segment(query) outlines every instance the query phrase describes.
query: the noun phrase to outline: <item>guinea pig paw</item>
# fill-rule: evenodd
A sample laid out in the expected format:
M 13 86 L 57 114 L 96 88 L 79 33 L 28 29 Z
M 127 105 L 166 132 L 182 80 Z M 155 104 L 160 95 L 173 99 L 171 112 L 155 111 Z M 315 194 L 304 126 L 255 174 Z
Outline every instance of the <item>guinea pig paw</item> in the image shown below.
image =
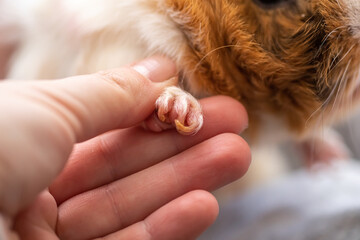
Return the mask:
M 300 146 L 303 151 L 305 158 L 305 162 L 309 169 L 310 168 L 320 166 L 324 166 L 331 165 L 336 162 L 340 160 L 345 160 L 351 158 L 351 153 L 344 141 L 342 137 L 335 131 L 331 129 L 327 129 L 319 136 L 315 136 L 302 142 Z
M 158 119 L 163 123 L 173 125 L 181 135 L 193 135 L 197 133 L 201 128 L 203 124 L 203 116 L 201 107 L 199 103 L 193 96 L 181 89 L 177 87 L 168 87 L 156 101 L 156 110 Z

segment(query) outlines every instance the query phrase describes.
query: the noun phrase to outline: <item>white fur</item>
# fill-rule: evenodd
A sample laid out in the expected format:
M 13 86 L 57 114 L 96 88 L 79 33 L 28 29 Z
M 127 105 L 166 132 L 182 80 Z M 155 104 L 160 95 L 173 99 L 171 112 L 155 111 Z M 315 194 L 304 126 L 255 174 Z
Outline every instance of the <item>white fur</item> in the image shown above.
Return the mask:
M 349 26 L 352 28 L 352 32 L 355 38 L 360 39 L 360 1 L 356 0 L 343 0 L 344 4 L 346 5 L 341 8 L 344 8 L 345 6 L 348 13 Z
M 155 53 L 162 53 L 178 60 L 181 58 L 185 44 L 184 36 L 170 19 L 171 12 L 164 9 L 162 0 L 47 0 L 26 0 L 27 4 L 18 4 L 18 12 L 27 13 L 22 15 L 27 25 L 21 47 L 14 58 L 9 77 L 17 79 L 38 78 L 49 78 L 62 77 L 74 74 L 82 74 L 120 66 Z M 28 8 L 30 3 L 32 9 L 28 12 L 23 8 Z M 90 54 L 97 58 L 88 58 Z

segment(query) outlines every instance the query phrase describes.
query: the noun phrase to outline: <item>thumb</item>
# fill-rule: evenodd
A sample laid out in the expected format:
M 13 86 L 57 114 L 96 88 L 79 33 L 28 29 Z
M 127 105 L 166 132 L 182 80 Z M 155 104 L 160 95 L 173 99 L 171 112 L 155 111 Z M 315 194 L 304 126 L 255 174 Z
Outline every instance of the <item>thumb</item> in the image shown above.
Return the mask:
M 129 67 L 125 67 L 117 69 L 102 71 L 95 74 L 72 77 L 66 79 L 54 81 L 49 81 L 45 83 L 38 82 L 33 86 L 46 95 L 44 100 L 47 101 L 48 106 L 51 101 L 51 108 L 60 113 L 58 117 L 68 124 L 69 130 L 72 131 L 77 142 L 85 140 L 115 128 L 123 128 L 135 125 L 144 120 L 154 109 L 154 103 L 165 87 L 175 84 L 174 80 L 165 81 L 174 76 L 176 70 L 174 64 L 170 60 L 163 57 L 154 57 L 142 61 Z
M 123 128 L 132 126 L 144 120 L 154 109 L 155 100 L 167 86 L 174 83 L 170 81 L 163 82 L 174 75 L 176 70 L 172 61 L 162 57 L 152 57 L 132 66 L 112 70 L 104 71 L 94 74 L 72 77 L 60 80 L 30 82 L 22 83 L 16 82 L 0 83 L 0 107 L 2 114 L 0 121 L 0 131 L 2 135 L 0 142 L 0 210 L 10 214 L 16 213 L 23 204 L 33 199 L 39 192 L 47 187 L 63 167 L 75 143 L 88 139 L 115 128 Z M 152 82 L 149 78 L 157 82 Z

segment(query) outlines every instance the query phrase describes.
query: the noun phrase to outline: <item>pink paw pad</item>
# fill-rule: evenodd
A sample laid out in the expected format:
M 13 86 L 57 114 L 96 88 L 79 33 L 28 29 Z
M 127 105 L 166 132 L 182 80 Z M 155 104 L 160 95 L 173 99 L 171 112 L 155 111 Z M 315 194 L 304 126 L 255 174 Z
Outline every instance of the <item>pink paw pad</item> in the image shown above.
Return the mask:
M 154 127 L 149 127 L 149 123 L 150 121 L 154 122 L 154 120 L 147 121 L 147 126 L 152 130 L 157 131 L 167 129 L 171 126 L 175 126 L 178 132 L 183 135 L 192 135 L 197 133 L 201 128 L 203 124 L 203 117 L 201 107 L 198 101 L 192 96 L 188 93 L 177 87 L 167 87 L 163 93 L 156 101 L 156 113 L 157 117 L 161 122 L 161 124 L 157 124 L 158 129 L 154 129 Z

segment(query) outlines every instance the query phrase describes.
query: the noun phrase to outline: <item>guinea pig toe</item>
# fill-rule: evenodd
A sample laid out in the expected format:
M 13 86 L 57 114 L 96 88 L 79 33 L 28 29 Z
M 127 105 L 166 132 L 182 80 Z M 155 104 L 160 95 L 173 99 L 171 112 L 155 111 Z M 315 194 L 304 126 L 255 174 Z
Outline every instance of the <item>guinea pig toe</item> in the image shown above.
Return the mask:
M 201 128 L 203 124 L 203 117 L 201 107 L 198 101 L 192 96 L 181 89 L 176 87 L 168 87 L 164 92 L 157 100 L 156 103 L 157 115 L 160 121 L 174 125 L 178 132 L 183 135 L 192 135 L 197 133 Z
M 190 106 L 185 114 L 180 117 L 180 115 L 179 114 L 179 118 L 174 120 L 175 126 L 177 130 L 180 134 L 187 135 L 193 135 L 197 133 L 201 128 L 203 124 L 203 117 L 200 104 L 196 102 L 198 104 L 194 105 L 190 104 Z

